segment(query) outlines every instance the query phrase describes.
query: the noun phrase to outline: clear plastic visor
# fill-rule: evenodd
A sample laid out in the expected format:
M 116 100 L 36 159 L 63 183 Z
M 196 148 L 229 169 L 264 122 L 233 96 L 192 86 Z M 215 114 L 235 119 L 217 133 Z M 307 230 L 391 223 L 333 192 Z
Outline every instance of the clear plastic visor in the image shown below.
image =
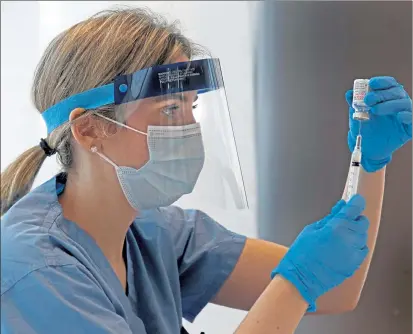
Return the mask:
M 246 209 L 248 205 L 227 102 L 219 59 L 203 59 L 159 66 L 142 70 L 132 74 L 118 77 L 115 81 L 115 109 L 116 121 L 147 135 L 149 158 L 154 158 L 159 161 L 163 159 L 177 162 L 163 165 L 163 174 L 169 177 L 179 176 L 183 180 L 193 177 L 193 165 L 191 159 L 199 158 L 200 148 L 205 159 L 193 190 L 176 201 L 175 205 L 200 209 L 213 206 L 222 209 Z M 201 145 L 188 138 L 201 134 Z

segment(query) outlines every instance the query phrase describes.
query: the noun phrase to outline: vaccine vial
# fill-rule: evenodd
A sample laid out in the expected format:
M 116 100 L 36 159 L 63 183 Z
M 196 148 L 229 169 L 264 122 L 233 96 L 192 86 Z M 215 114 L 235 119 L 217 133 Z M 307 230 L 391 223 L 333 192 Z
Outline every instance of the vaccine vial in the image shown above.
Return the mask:
M 364 103 L 364 99 L 369 90 L 369 79 L 355 79 L 353 87 L 353 99 L 352 106 L 355 111 L 353 115 L 353 119 L 361 121 L 369 120 L 369 107 Z

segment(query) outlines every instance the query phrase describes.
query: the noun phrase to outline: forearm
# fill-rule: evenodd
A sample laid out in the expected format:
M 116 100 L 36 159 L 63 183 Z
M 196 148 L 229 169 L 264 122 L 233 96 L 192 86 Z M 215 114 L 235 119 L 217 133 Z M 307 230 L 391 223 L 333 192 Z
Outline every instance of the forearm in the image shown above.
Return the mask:
M 253 333 L 257 334 L 266 333 L 289 334 L 294 332 L 305 313 L 308 306 L 306 302 L 301 296 L 297 289 L 289 282 L 280 276 L 278 274 L 266 288 L 261 296 L 257 300 L 235 333 L 240 334 L 246 333 L 248 334 Z
M 374 250 L 379 229 L 381 214 L 385 180 L 385 168 L 373 173 L 368 173 L 363 170 L 360 174 L 359 186 L 358 193 L 364 197 L 366 201 L 366 208 L 363 214 L 367 217 L 370 223 L 368 234 L 368 241 L 369 253 L 362 265 L 354 274 L 354 275 L 335 288 L 319 298 L 318 305 L 318 313 L 334 313 L 352 310 L 356 307 L 366 279 Z M 345 188 L 343 195 L 344 196 L 346 190 Z

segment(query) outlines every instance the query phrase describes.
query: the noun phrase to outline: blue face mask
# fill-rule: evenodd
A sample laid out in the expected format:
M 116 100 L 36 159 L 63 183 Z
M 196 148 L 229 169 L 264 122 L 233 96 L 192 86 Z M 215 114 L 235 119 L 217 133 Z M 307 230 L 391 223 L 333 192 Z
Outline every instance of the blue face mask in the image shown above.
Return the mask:
M 181 126 L 148 126 L 148 134 L 112 120 L 106 119 L 141 134 L 147 135 L 147 140 L 149 152 L 149 161 L 139 169 L 122 166 L 118 166 L 107 157 L 98 151 L 96 147 L 92 147 L 91 150 L 113 165 L 124 194 L 131 206 L 136 210 L 143 210 L 166 206 L 170 205 L 184 195 L 192 192 L 204 164 L 204 150 L 201 133 L 201 129 L 199 123 Z

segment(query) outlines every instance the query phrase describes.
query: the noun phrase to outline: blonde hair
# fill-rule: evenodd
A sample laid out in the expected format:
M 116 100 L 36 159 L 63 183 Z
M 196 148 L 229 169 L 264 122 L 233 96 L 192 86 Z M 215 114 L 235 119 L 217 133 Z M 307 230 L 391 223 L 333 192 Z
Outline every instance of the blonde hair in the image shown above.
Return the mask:
M 128 8 L 103 11 L 61 33 L 48 45 L 36 70 L 32 90 L 32 99 L 37 110 L 41 113 L 62 100 L 72 95 L 109 83 L 118 75 L 131 73 L 143 68 L 170 62 L 176 57 L 183 54 L 191 59 L 196 55 L 202 54 L 205 50 L 182 35 L 176 22 L 170 24 L 162 17 L 146 9 Z M 29 192 L 40 168 L 47 156 L 38 144 L 20 155 L 1 175 L 1 211 L 2 215 L 17 201 Z M 72 134 L 69 121 L 50 133 L 46 140 L 49 146 L 57 152 L 58 160 L 66 173 L 73 164 Z M 88 110 L 86 114 L 98 112 L 110 118 L 114 118 L 113 105 L 108 105 L 94 110 Z

